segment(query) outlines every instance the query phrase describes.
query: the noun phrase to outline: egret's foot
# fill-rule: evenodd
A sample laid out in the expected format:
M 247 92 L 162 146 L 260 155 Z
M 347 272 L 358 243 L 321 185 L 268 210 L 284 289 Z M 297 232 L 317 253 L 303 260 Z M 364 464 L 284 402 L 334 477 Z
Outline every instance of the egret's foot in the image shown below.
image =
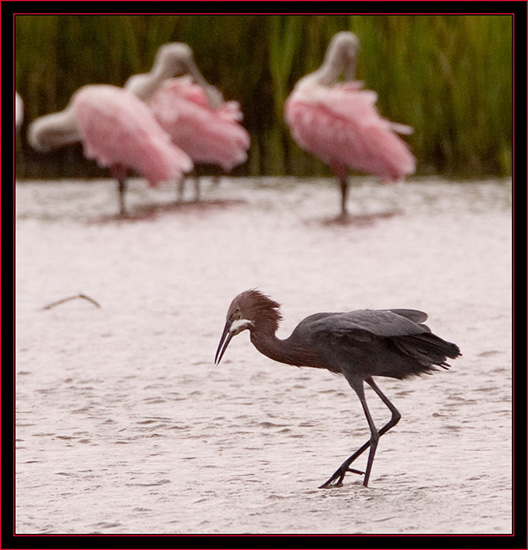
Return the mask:
M 364 475 L 364 472 L 356 469 L 345 467 L 346 468 L 341 467 L 334 473 L 332 477 L 319 487 L 320 488 L 341 487 L 343 484 L 343 480 L 347 472 L 351 472 L 360 475 Z
M 319 488 L 325 488 L 342 487 L 343 485 L 342 480 L 335 482 L 334 483 L 332 479 L 329 479 L 328 481 L 318 487 Z

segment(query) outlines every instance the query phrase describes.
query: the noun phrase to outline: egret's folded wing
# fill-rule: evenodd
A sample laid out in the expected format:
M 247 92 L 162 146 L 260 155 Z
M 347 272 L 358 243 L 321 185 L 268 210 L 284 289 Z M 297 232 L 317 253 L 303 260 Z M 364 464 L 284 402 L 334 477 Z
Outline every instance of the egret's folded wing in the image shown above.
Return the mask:
M 316 333 L 356 337 L 362 340 L 365 336 L 365 332 L 380 337 L 390 337 L 416 335 L 430 332 L 429 328 L 419 323 L 427 317 L 425 313 L 414 310 L 359 310 L 350 312 L 333 314 L 315 321 L 310 328 Z

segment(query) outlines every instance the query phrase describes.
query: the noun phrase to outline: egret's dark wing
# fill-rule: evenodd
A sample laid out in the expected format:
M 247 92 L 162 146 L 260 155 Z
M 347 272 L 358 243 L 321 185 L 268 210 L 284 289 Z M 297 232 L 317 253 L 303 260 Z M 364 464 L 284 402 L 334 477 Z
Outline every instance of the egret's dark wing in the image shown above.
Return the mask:
M 412 321 L 416 323 L 422 323 L 427 320 L 428 316 L 426 313 L 418 310 L 408 309 L 391 309 L 387 311 L 391 311 Z
M 367 333 L 380 337 L 391 337 L 415 335 L 430 332 L 429 328 L 419 323 L 428 317 L 425 313 L 414 310 L 399 310 L 360 310 L 342 313 L 329 314 L 312 322 L 310 328 L 312 332 L 337 336 L 349 336 L 353 338 L 364 339 Z

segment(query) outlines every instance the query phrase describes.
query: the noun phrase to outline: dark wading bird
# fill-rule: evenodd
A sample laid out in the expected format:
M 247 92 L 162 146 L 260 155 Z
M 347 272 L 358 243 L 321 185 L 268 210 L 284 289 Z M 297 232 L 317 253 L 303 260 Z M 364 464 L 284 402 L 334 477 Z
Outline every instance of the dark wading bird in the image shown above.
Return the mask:
M 403 379 L 437 370 L 437 366 L 447 368 L 446 358 L 457 358 L 461 354 L 458 346 L 435 336 L 423 322 L 428 318 L 424 312 L 408 309 L 362 310 L 339 313 L 319 313 L 311 315 L 300 322 L 289 338 L 282 340 L 275 336 L 281 318 L 280 305 L 257 290 L 248 290 L 235 297 L 228 310 L 226 324 L 216 353 L 215 364 L 219 363 L 232 338 L 246 329 L 250 331 L 250 338 L 253 344 L 260 352 L 274 360 L 291 365 L 324 368 L 345 377 L 360 399 L 371 433 L 370 439 L 345 461 L 321 487 L 341 486 L 347 471 L 364 475 L 363 486 L 368 486 L 375 454 L 380 437 L 397 424 L 401 417 L 397 409 L 381 391 L 372 376 L 381 376 Z M 364 381 L 370 386 L 391 412 L 391 419 L 378 432 L 369 411 L 364 392 Z M 366 472 L 350 468 L 351 464 L 370 446 Z

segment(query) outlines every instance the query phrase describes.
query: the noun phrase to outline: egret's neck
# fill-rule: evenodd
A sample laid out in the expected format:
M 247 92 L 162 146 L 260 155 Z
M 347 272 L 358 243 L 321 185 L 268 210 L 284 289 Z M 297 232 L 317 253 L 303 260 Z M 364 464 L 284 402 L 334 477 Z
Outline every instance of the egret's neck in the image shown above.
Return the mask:
M 261 353 L 272 359 L 280 362 L 287 363 L 288 355 L 283 348 L 284 341 L 277 338 L 275 334 L 271 331 L 253 331 L 252 329 L 250 337 L 253 344 Z
M 319 362 L 315 353 L 298 344 L 290 337 L 283 340 L 278 338 L 272 329 L 266 330 L 252 330 L 250 337 L 253 344 L 259 352 L 276 361 L 287 364 L 298 366 L 304 366 L 319 367 Z

